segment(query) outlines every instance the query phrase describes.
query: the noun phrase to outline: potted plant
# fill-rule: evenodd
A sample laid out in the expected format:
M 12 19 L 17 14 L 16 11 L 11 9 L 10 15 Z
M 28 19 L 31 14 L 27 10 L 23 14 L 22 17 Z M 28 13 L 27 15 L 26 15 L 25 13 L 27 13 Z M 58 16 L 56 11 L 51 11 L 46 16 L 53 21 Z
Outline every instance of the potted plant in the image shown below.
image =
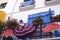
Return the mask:
M 7 23 L 8 28 L 15 28 L 18 24 L 16 20 L 14 18 L 13 20 L 9 20 Z
M 42 19 L 38 16 L 37 16 L 35 20 L 34 19 L 32 23 L 34 24 L 32 25 L 38 25 L 43 23 Z

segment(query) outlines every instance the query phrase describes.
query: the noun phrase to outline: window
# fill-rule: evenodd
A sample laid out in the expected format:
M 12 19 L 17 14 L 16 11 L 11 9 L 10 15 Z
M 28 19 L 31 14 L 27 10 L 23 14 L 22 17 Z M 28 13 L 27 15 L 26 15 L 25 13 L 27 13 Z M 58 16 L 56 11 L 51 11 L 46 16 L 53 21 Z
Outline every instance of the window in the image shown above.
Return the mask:
M 8 2 L 4 3 L 1 3 L 0 5 L 0 9 L 5 8 L 5 7 L 7 3 Z
M 48 1 L 52 1 L 50 0 L 45 0 Z
M 57 1 L 55 0 L 44 0 L 47 1 Z
M 29 0 L 24 0 L 24 2 L 31 1 Z

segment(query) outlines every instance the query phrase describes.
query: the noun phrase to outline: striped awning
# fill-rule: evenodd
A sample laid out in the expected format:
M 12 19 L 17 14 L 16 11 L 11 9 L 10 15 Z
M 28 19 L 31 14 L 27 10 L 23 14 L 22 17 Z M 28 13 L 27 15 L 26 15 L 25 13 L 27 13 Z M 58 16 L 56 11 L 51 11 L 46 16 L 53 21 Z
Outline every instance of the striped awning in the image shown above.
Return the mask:
M 35 31 L 36 27 L 35 27 L 31 25 L 27 25 L 27 24 L 23 27 L 24 26 L 19 26 L 15 28 L 14 33 L 15 35 L 20 37 L 30 33 L 34 31 Z

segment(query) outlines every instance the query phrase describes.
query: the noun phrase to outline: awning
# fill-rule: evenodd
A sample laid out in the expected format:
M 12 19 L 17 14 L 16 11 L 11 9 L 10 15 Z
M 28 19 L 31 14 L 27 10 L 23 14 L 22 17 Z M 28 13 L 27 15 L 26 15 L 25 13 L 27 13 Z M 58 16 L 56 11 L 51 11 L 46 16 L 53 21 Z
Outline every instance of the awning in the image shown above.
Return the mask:
M 60 25 L 58 24 L 48 24 L 44 29 L 43 27 L 43 32 L 51 32 L 52 30 L 56 30 L 60 28 Z
M 15 35 L 20 37 L 26 35 L 26 36 L 30 34 L 29 33 L 33 32 L 34 33 L 33 31 L 35 31 L 36 27 L 35 27 L 31 25 L 25 25 L 24 28 L 21 26 L 15 28 L 14 33 Z M 23 28 L 23 29 L 22 30 L 22 28 Z
M 13 30 L 11 29 L 9 29 L 5 31 L 1 34 L 1 36 L 12 35 L 13 35 Z

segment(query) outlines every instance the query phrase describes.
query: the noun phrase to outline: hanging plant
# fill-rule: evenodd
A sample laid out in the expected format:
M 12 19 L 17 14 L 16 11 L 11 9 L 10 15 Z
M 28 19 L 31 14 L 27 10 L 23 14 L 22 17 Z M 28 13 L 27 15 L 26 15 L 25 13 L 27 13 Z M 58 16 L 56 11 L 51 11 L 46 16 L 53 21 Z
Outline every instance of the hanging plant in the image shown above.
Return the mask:
M 7 22 L 7 24 L 8 28 L 15 28 L 18 24 L 16 20 L 11 20 Z
M 60 20 L 60 13 L 59 15 L 53 16 L 52 15 L 51 20 L 57 22 L 55 21 L 59 22 Z
M 35 25 L 37 25 L 42 22 L 43 22 L 41 18 L 38 16 L 37 16 L 35 20 L 34 19 L 32 23 Z
M 0 20 L 0 34 L 2 34 L 3 29 L 5 26 L 4 22 L 1 22 Z
M 59 22 L 60 20 L 60 14 L 55 17 L 57 19 L 55 20 Z
M 51 16 L 51 21 L 53 22 L 57 21 L 56 20 L 55 16 Z

